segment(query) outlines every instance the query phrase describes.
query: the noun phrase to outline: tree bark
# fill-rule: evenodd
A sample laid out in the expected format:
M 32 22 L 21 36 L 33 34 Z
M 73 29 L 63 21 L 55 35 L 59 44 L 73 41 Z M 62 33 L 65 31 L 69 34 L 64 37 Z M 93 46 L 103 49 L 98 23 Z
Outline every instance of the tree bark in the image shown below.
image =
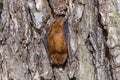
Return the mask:
M 120 80 L 120 25 L 120 0 L 0 0 L 0 80 Z M 68 18 L 69 31 L 71 36 L 70 42 L 72 53 L 72 61 L 71 65 L 66 65 L 64 69 L 53 67 L 50 65 L 48 56 L 44 46 L 42 40 L 46 32 L 46 29 L 49 28 L 50 23 L 55 19 L 61 17 Z

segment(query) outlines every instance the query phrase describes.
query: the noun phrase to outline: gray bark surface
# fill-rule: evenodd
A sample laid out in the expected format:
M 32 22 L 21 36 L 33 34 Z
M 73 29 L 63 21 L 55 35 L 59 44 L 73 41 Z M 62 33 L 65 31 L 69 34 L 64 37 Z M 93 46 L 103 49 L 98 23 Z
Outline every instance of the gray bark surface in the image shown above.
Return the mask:
M 120 80 L 120 25 L 120 0 L 0 0 L 0 80 Z M 55 67 L 51 67 L 45 48 L 43 44 L 42 40 L 46 32 L 46 30 L 54 19 L 59 16 L 63 16 L 68 17 L 68 22 L 70 34 L 71 36 L 70 41 L 72 53 L 73 56 L 71 65 L 68 65 L 63 69 Z

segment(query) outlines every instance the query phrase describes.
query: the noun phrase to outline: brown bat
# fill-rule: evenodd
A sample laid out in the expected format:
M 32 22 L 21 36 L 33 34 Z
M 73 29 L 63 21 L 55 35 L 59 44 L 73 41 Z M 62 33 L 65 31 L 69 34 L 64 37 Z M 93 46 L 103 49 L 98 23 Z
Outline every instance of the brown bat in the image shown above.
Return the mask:
M 50 60 L 50 63 L 54 65 L 59 65 L 57 66 L 62 65 L 67 61 L 65 60 L 70 59 L 68 60 L 70 63 L 71 57 L 72 55 L 70 49 L 71 51 L 70 46 L 70 37 L 68 27 L 68 22 L 67 24 L 68 18 L 65 22 L 63 18 L 59 18 L 57 19 L 51 23 L 49 29 L 48 29 L 46 34 L 45 35 L 43 39 L 43 42 L 45 46 L 47 52 Z

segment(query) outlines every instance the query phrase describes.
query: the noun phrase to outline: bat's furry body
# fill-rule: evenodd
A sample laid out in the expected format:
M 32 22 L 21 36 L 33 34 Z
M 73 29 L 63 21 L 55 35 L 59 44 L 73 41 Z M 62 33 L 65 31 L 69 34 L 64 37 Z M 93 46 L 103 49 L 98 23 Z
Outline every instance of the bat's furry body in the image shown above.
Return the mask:
M 46 49 L 51 61 L 50 62 L 55 65 L 63 65 L 69 56 L 69 59 L 71 55 L 70 54 L 69 48 L 70 48 L 69 42 L 69 38 L 68 33 L 69 33 L 68 28 L 68 26 L 65 22 L 63 18 L 59 18 L 57 19 L 51 23 L 49 28 L 44 38 L 44 44 L 46 48 Z
M 58 19 L 51 23 L 50 28 L 48 32 L 48 41 L 47 39 L 48 45 L 48 51 L 50 55 L 51 59 L 54 65 L 55 64 L 60 65 L 64 63 L 67 58 L 68 54 L 67 55 L 67 51 L 68 53 L 65 39 L 64 32 L 64 20 L 61 18 Z

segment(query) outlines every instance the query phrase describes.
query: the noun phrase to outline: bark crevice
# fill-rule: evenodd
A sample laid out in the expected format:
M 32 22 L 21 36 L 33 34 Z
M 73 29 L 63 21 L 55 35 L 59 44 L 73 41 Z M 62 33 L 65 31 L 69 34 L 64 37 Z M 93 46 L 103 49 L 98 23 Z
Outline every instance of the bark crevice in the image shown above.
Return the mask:
M 100 8 L 99 4 L 99 0 L 95 1 L 97 2 L 98 16 L 98 20 L 99 26 L 102 30 L 103 35 L 105 39 L 104 41 L 104 45 L 105 49 L 104 47 L 105 51 L 105 57 L 108 59 L 109 67 L 106 68 L 109 68 L 111 78 L 113 79 L 111 80 L 117 80 L 115 79 L 113 73 L 114 75 L 113 71 L 113 67 L 112 64 L 113 60 L 113 56 L 111 55 L 110 50 L 107 44 L 108 36 L 109 32 L 108 34 L 108 29 L 104 27 L 108 25 L 104 25 L 102 22 L 102 15 L 101 17 L 99 6 Z M 108 77 L 109 77 L 109 76 L 108 75 Z

